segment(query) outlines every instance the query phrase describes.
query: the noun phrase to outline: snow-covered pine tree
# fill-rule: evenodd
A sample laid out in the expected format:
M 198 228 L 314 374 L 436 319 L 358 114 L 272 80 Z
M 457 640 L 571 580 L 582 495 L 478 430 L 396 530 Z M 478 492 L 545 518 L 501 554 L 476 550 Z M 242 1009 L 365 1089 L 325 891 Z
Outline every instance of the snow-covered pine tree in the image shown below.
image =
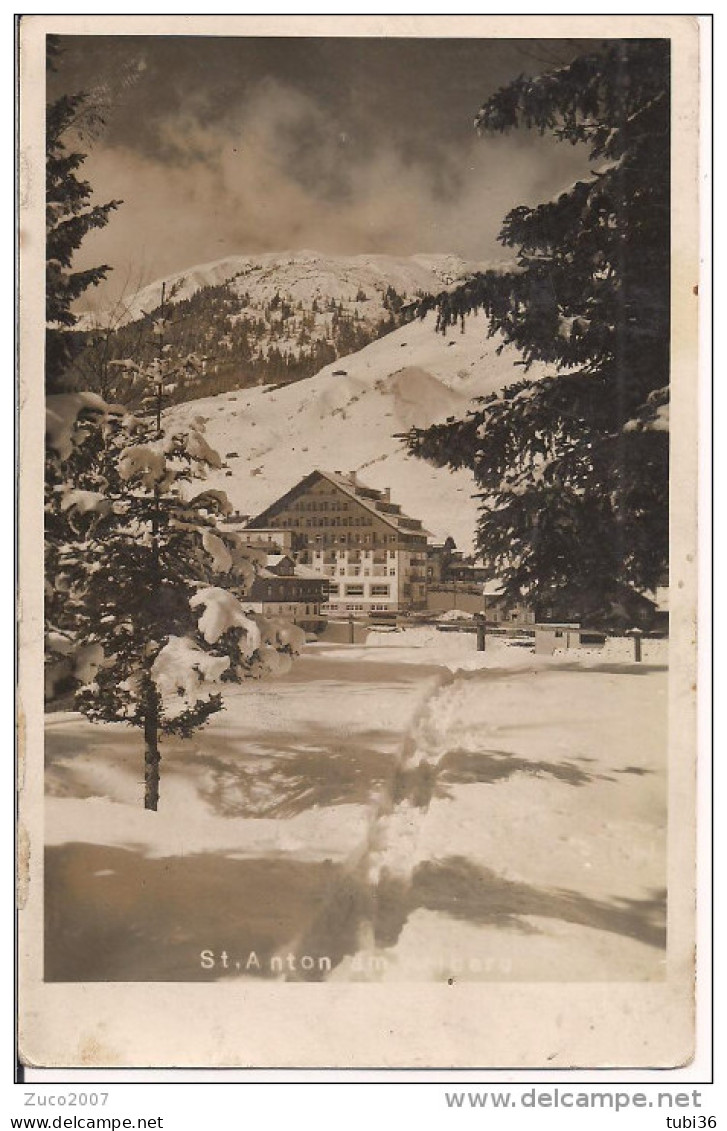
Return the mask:
M 551 604 L 559 598 L 584 617 L 603 613 L 631 587 L 653 589 L 668 563 L 668 424 L 670 273 L 670 52 L 666 39 L 613 41 L 559 69 L 532 79 L 523 76 L 493 95 L 477 114 L 476 125 L 482 134 L 500 134 L 522 126 L 588 148 L 593 172 L 554 199 L 534 207 L 516 207 L 504 219 L 499 240 L 518 254 L 511 270 L 484 272 L 459 289 L 422 305 L 438 309 L 438 327 L 443 330 L 481 307 L 490 319 L 490 330 L 521 351 L 525 371 L 536 360 L 553 368 L 543 380 L 523 379 L 480 401 L 463 419 L 409 432 L 406 441 L 411 452 L 444 466 L 472 468 L 482 502 L 477 537 L 478 555 L 502 579 L 507 596 Z
M 79 132 L 82 122 L 86 129 L 96 130 L 103 122 L 85 93 L 62 96 L 48 105 L 46 113 L 46 386 L 51 391 L 57 390 L 71 359 L 69 331 L 78 321 L 71 307 L 84 291 L 102 281 L 111 268 L 106 265 L 74 272 L 71 267 L 74 254 L 89 231 L 106 226 L 110 213 L 122 202 L 117 200 L 95 205 L 90 204 L 92 193 L 89 183 L 78 178 L 76 174 L 87 154 L 67 146 L 68 135 Z M 58 52 L 58 37 L 48 35 L 47 68 L 54 71 Z
M 84 649 L 85 669 L 76 697 L 77 707 L 93 721 L 120 721 L 143 729 L 145 754 L 145 808 L 157 810 L 159 794 L 159 738 L 166 733 L 187 736 L 223 707 L 222 691 L 225 683 L 284 671 L 304 640 L 300 630 L 285 621 L 249 613 L 235 594 L 251 582 L 260 555 L 246 546 L 241 535 L 217 530 L 217 517 L 231 509 L 223 492 L 208 490 L 193 494 L 189 485 L 194 475 L 220 465 L 220 456 L 209 447 L 200 424 L 185 432 L 156 427 L 156 422 L 131 417 L 89 392 L 48 397 L 46 538 L 47 616 L 50 644 L 57 654 L 72 647 Z

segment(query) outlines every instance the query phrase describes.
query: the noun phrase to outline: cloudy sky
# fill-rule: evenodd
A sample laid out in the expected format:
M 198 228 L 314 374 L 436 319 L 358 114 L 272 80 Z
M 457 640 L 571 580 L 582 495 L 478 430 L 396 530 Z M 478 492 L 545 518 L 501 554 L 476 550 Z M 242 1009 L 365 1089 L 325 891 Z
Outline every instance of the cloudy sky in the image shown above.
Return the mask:
M 472 126 L 476 110 L 491 93 L 520 73 L 536 74 L 583 51 L 585 41 L 160 37 L 64 37 L 56 73 L 49 77 L 48 96 L 85 89 L 102 108 L 106 126 L 87 147 L 89 155 L 83 169 L 99 202 L 120 197 L 124 202 L 105 229 L 88 235 L 76 257 L 77 268 L 107 262 L 114 268 L 110 284 L 89 296 L 93 304 L 109 302 L 113 294 L 196 264 L 239 253 L 306 248 L 343 254 L 453 252 L 475 260 L 497 260 L 504 254 L 495 237 L 508 208 L 549 198 L 588 169 L 585 151 L 522 130 L 500 138 L 478 138 Z

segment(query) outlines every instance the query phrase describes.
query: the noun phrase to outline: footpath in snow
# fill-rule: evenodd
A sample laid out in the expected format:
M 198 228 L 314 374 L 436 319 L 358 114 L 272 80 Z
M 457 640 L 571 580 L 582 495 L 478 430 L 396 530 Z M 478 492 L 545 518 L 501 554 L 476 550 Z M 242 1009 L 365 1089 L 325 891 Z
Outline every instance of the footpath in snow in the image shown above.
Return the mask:
M 476 653 L 429 697 L 406 743 L 390 812 L 379 821 L 370 857 L 371 919 L 364 947 L 336 970 L 337 978 L 407 979 L 492 978 L 529 981 L 564 980 L 600 981 L 662 978 L 665 968 L 666 881 L 666 643 L 652 651 L 652 662 L 641 665 L 603 653 L 573 653 L 542 661 L 526 651 L 494 641 L 485 657 Z
M 92 726 L 75 713 L 48 716 L 46 974 L 50 980 L 188 980 L 254 976 L 356 980 L 642 980 L 662 977 L 665 952 L 666 646 L 639 666 L 618 655 L 574 653 L 546 660 L 492 638 L 485 653 L 476 653 L 474 635 L 420 629 L 371 635 L 366 646 L 312 645 L 286 678 L 234 689 L 227 709 L 192 740 L 165 743 L 160 813 L 141 809 L 141 747 L 138 732 L 115 726 Z
M 270 957 L 290 950 L 350 894 L 349 876 L 368 849 L 371 826 L 390 794 L 403 739 L 420 704 L 443 677 L 434 663 L 400 663 L 391 651 L 359 663 L 365 648 L 350 648 L 345 661 L 322 644 L 302 655 L 287 677 L 269 682 L 248 682 L 228 692 L 227 707 L 191 740 L 166 740 L 162 747 L 160 812 L 143 810 L 143 758 L 140 732 L 120 725 L 92 725 L 76 712 L 48 715 L 46 733 L 46 977 L 51 980 L 191 980 L 211 977 L 199 964 L 202 950 L 239 956 L 243 971 L 253 951 L 261 964 L 250 973 L 270 973 Z M 341 937 L 338 948 L 356 944 Z M 212 976 L 224 974 L 217 961 Z

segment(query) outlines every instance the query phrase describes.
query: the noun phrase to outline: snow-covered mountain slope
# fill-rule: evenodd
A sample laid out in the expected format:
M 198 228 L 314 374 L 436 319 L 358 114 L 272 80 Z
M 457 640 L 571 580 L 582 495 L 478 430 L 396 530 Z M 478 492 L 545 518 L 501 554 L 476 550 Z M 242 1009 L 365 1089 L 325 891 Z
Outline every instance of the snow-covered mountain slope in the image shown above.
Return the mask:
M 381 255 L 338 256 L 303 250 L 226 257 L 217 261 L 191 267 L 165 279 L 168 294 L 174 292 L 174 302 L 188 299 L 204 287 L 217 287 L 227 284 L 235 294 L 249 296 L 249 306 L 254 309 L 261 307 L 277 295 L 295 304 L 300 302 L 309 310 L 314 300 L 354 305 L 358 293 L 367 296 L 358 300 L 359 312 L 364 316 L 382 312 L 382 297 L 390 286 L 402 296 L 412 297 L 418 293 L 436 293 L 465 278 L 483 267 L 449 254 L 416 255 L 408 257 Z M 122 321 L 133 321 L 159 305 L 162 280 L 158 280 L 141 289 L 124 304 L 126 309 Z
M 390 486 L 393 500 L 441 540 L 451 533 L 460 549 L 471 549 L 477 510 L 472 475 L 465 471 L 453 473 L 407 455 L 395 434 L 415 425 L 422 426 L 465 412 L 471 398 L 497 390 L 522 377 L 518 354 L 509 348 L 497 355 L 498 339 L 487 339 L 485 317 L 468 317 L 464 333 L 451 329 L 445 336 L 435 332 L 433 316 L 404 326 L 360 351 L 331 364 L 315 376 L 287 386 L 246 389 L 179 405 L 167 411 L 166 420 L 182 426 L 200 415 L 206 420 L 207 438 L 226 460 L 227 468 L 210 474 L 211 485 L 223 488 L 238 512 L 256 515 L 317 466 L 328 471 L 357 471 L 362 482 L 380 489 Z M 534 366 L 529 375 L 542 376 Z
M 453 255 L 419 255 L 403 257 L 380 255 L 336 256 L 307 251 L 283 251 L 254 256 L 235 256 L 190 268 L 165 279 L 166 314 L 165 341 L 171 366 L 193 352 L 201 361 L 198 397 L 265 383 L 295 381 L 312 375 L 331 362 L 354 353 L 406 322 L 405 308 L 425 294 L 440 293 L 468 279 L 485 264 L 468 263 Z M 155 347 L 151 316 L 157 319 L 163 290 L 160 280 L 124 300 L 116 310 L 82 316 L 76 328 L 82 332 L 110 326 L 112 333 L 103 337 L 103 357 L 89 363 L 91 368 L 129 358 L 147 362 Z M 187 394 L 177 391 L 173 400 L 182 401 Z M 86 344 L 93 350 L 96 337 Z

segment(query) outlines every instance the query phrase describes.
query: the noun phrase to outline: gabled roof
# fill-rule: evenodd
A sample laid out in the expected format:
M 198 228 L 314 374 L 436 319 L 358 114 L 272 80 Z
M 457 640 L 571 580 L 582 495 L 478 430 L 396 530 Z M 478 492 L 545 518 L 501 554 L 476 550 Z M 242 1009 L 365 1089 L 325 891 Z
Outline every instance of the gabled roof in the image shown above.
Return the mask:
M 294 563 L 293 560 L 284 554 L 268 554 L 266 558 L 266 567 L 269 568 L 277 567 L 282 561 L 286 560 L 290 561 L 292 567 Z
M 432 537 L 431 533 L 422 526 L 410 526 L 406 524 L 419 522 L 404 513 L 388 513 L 375 505 L 378 501 L 390 505 L 383 492 L 359 482 L 354 483 L 343 476 L 321 470 L 315 469 L 262 512 L 250 520 L 248 529 L 264 526 L 271 511 L 280 509 L 318 479 L 324 479 L 397 532 L 403 534 L 411 533 Z M 358 493 L 360 490 L 367 492 L 370 497 Z

